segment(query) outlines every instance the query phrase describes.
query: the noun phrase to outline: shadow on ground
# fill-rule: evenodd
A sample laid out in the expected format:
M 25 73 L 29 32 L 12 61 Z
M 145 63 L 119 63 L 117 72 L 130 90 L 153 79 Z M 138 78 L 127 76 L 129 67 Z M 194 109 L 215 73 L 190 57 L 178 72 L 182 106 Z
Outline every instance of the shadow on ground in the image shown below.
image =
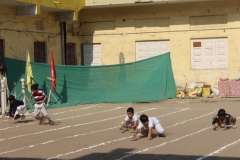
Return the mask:
M 20 120 L 14 122 L 16 123 L 13 124 L 20 123 L 27 123 L 35 121 L 33 120 L 23 120 L 19 121 Z
M 103 160 L 144 160 L 196 160 L 199 158 L 203 157 L 203 155 L 198 156 L 194 155 L 182 155 L 164 154 L 133 154 L 131 153 L 136 153 L 131 149 L 116 149 L 111 152 L 107 153 L 94 153 L 84 156 L 73 159 L 74 160 L 96 160 L 94 159 Z M 223 157 L 211 156 L 213 157 L 208 157 L 205 159 L 212 160 L 239 160 L 239 158 L 231 157 Z
M 94 153 L 76 158 L 72 159 L 73 160 L 124 160 L 122 159 L 127 160 L 196 160 L 199 158 L 203 157 L 204 156 L 188 155 L 183 155 L 163 154 L 131 154 L 134 153 L 133 150 L 134 149 L 116 149 L 111 152 L 107 153 Z M 239 158 L 235 157 L 222 157 L 212 156 L 210 157 L 206 157 L 206 160 L 239 160 Z M 14 158 L 0 157 L 0 160 L 44 160 L 40 158 Z M 58 160 L 63 159 L 67 159 L 67 157 L 61 156 L 63 157 L 59 157 Z M 75 154 L 79 154 L 81 153 L 77 153 Z M 201 160 L 203 159 L 198 159 Z

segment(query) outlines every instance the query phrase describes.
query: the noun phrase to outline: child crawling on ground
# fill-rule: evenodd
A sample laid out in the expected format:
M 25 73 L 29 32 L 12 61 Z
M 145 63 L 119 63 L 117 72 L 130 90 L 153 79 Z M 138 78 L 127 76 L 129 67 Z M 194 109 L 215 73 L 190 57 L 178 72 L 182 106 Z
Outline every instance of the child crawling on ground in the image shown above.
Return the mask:
M 123 128 L 130 129 L 136 129 L 136 128 L 138 124 L 139 118 L 139 114 L 138 116 L 135 112 L 134 114 L 134 109 L 131 107 L 130 106 L 127 110 L 127 115 L 122 123 L 120 127 L 120 130 L 123 130 Z
M 224 109 L 219 109 L 218 114 L 214 116 L 213 117 L 212 126 L 213 124 L 213 128 L 215 131 L 217 127 L 220 126 L 222 128 L 230 127 L 235 128 L 237 128 L 236 123 L 236 117 L 231 115 L 227 113 L 226 113 Z
M 10 104 L 9 117 L 9 119 L 13 119 L 16 120 L 20 118 L 21 116 L 21 120 L 24 120 L 25 119 L 25 115 L 24 115 L 26 112 L 26 107 L 23 101 L 22 100 L 18 100 L 14 98 L 16 97 L 12 95 L 10 95 L 8 99 Z
M 140 132 L 141 132 L 143 136 L 147 137 L 147 140 L 151 140 L 152 138 L 152 130 L 154 129 L 158 132 L 158 136 L 161 137 L 166 137 L 164 133 L 164 130 L 158 119 L 155 117 L 148 117 L 147 115 L 143 114 L 140 117 L 140 121 L 141 121 L 137 127 L 137 129 L 136 129 L 132 138 L 132 140 L 136 140 L 136 135 Z

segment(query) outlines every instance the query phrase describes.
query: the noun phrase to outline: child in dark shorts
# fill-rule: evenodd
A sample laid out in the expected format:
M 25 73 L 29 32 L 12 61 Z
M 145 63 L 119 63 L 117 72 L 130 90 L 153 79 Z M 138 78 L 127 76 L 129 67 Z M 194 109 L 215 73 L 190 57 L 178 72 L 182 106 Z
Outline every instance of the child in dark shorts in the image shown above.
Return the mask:
M 236 117 L 231 115 L 227 113 L 226 113 L 224 109 L 219 109 L 218 114 L 214 116 L 213 117 L 212 126 L 213 124 L 213 128 L 215 131 L 217 127 L 220 126 L 221 128 L 225 128 L 225 127 L 229 126 L 233 128 L 237 128 L 236 123 Z

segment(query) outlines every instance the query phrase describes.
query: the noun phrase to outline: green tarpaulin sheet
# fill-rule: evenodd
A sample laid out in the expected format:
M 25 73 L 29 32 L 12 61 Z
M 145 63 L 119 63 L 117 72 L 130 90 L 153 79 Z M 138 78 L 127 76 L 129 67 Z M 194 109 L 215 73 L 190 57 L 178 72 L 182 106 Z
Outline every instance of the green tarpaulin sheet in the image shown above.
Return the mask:
M 51 95 L 51 102 L 49 106 L 51 108 L 67 106 L 71 106 L 79 104 L 94 103 L 116 103 L 139 102 L 154 102 L 164 100 L 170 98 L 175 98 L 177 89 L 172 71 L 170 52 L 162 55 L 136 62 L 116 65 L 94 66 L 77 66 L 55 65 L 57 76 L 56 83 L 57 81 L 57 89 L 54 95 L 60 104 L 59 106 Z M 5 58 L 5 69 L 6 67 L 8 86 L 12 95 L 14 92 L 14 82 L 17 82 L 16 93 L 18 99 L 21 99 L 21 84 L 18 79 L 25 77 L 25 72 L 26 62 L 7 58 Z M 46 78 L 50 76 L 50 65 L 48 64 L 31 62 L 33 73 L 35 83 L 39 83 L 39 88 L 42 88 L 49 95 L 50 84 L 49 80 Z M 26 88 L 27 98 L 30 94 Z

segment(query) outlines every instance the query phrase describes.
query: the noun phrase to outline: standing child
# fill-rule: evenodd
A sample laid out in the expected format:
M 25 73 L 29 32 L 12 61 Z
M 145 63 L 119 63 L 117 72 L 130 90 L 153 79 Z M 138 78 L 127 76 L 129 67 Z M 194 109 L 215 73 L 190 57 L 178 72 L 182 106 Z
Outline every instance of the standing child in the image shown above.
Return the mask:
M 16 120 L 21 117 L 21 120 L 25 119 L 25 115 L 24 115 L 26 112 L 26 106 L 25 106 L 23 101 L 15 99 L 15 96 L 11 95 L 10 95 L 8 99 L 10 104 L 9 117 L 10 119 L 14 118 L 12 119 Z
M 218 114 L 215 116 L 213 116 L 213 120 L 212 122 L 213 128 L 215 131 L 217 127 L 220 126 L 222 128 L 226 128 L 224 127 L 231 126 L 233 128 L 237 128 L 236 123 L 236 117 L 231 115 L 227 113 L 226 113 L 224 109 L 219 109 Z
M 49 124 L 51 125 L 55 124 L 54 123 L 52 119 L 48 114 L 45 108 L 45 104 L 46 96 L 43 90 L 38 88 L 38 84 L 33 84 L 31 87 L 32 92 L 28 103 L 29 105 L 32 99 L 33 96 L 35 101 L 36 102 L 34 106 L 35 107 L 34 110 L 34 117 L 38 120 L 40 120 L 40 125 L 43 121 L 44 117 L 42 116 L 40 116 L 41 111 L 43 115 L 49 120 Z
M 128 129 L 136 129 L 136 128 L 138 124 L 139 119 L 139 115 L 138 115 L 134 113 L 134 109 L 131 107 L 130 106 L 127 110 L 127 115 L 122 123 L 120 127 L 120 129 L 121 131 L 124 127 Z
M 141 122 L 137 127 L 136 131 L 135 131 L 133 136 L 132 139 L 132 140 L 136 140 L 136 135 L 140 132 L 145 136 L 147 136 L 147 139 L 150 140 L 152 139 L 152 129 L 155 129 L 158 133 L 159 135 L 157 136 L 162 137 L 166 137 L 164 133 L 164 130 L 159 121 L 156 117 L 148 117 L 147 115 L 143 114 L 140 116 L 140 120 Z

